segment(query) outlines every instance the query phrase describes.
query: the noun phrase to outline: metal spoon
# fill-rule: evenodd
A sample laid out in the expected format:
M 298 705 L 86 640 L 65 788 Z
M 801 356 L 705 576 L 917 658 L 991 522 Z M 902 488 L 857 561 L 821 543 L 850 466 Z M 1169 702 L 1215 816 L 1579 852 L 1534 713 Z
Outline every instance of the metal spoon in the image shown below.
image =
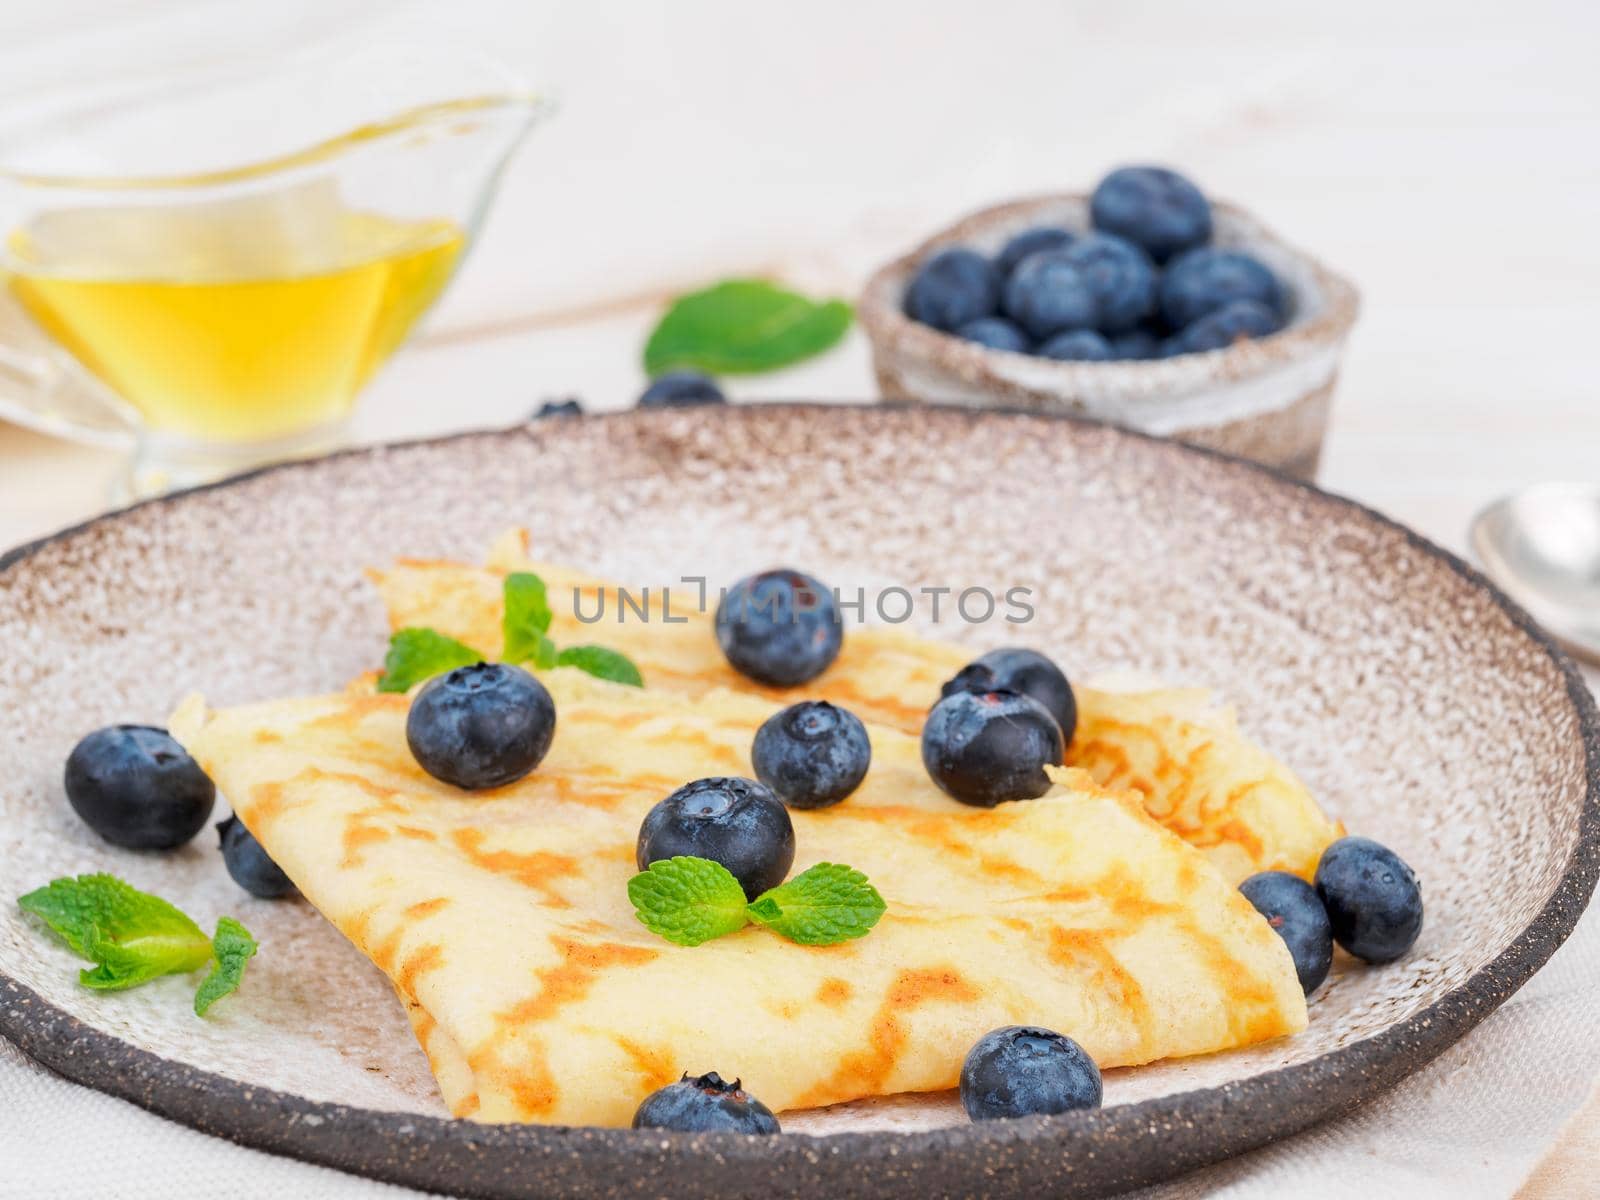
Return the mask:
M 1600 664 L 1600 483 L 1549 483 L 1536 485 L 1491 504 L 1474 518 L 1470 532 L 1473 548 L 1494 580 L 1576 655 Z

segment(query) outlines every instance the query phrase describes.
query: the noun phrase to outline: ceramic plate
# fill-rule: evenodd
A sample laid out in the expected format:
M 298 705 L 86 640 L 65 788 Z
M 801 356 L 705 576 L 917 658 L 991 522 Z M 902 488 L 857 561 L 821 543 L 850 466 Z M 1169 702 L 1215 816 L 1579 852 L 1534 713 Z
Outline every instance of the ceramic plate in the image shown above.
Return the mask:
M 80 990 L 74 958 L 0 904 L 0 1029 L 62 1075 L 237 1141 L 397 1182 L 478 1197 L 1067 1195 L 1099 1194 L 1172 1175 L 1291 1133 L 1361 1101 L 1422 1066 L 1506 999 L 1569 934 L 1595 881 L 1600 747 L 1594 703 L 1569 664 L 1501 594 L 1463 564 L 1368 510 L 1232 459 L 1069 420 L 1015 413 L 794 405 L 669 411 L 548 420 L 509 430 L 363 451 L 282 467 L 110 516 L 8 555 L 0 566 L 0 694 L 9 734 L 0 743 L 0 896 L 12 897 L 57 875 L 108 869 L 210 921 L 235 913 L 263 942 L 243 991 L 202 1022 L 190 1012 L 191 981 L 170 978 L 118 995 Z M 1412 955 L 1384 969 L 1339 960 L 1303 1035 L 1247 1050 L 1108 1074 L 1103 1111 L 970 1127 L 950 1096 L 900 1097 L 785 1117 L 786 1134 L 774 1140 L 472 1124 L 447 1120 L 424 1059 L 383 976 L 304 903 L 253 901 L 230 882 L 209 832 L 175 855 L 139 855 L 103 845 L 67 809 L 60 765 L 80 734 L 110 721 L 158 721 L 191 689 L 220 704 L 333 688 L 382 661 L 386 625 L 361 568 L 401 555 L 474 557 L 508 524 L 530 526 L 538 554 L 631 582 L 726 579 L 783 561 L 844 587 L 1030 587 L 1036 615 L 1030 625 L 914 621 L 976 649 L 1021 640 L 1054 654 L 1075 677 L 1125 666 L 1216 689 L 1237 704 L 1245 728 L 1295 768 L 1337 818 L 1399 849 L 1424 879 L 1428 923 Z

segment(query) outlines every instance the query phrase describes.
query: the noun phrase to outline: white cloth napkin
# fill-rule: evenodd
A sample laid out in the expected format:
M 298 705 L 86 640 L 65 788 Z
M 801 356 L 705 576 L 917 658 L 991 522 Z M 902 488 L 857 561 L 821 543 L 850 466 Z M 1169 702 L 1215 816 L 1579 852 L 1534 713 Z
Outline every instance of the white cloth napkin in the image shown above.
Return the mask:
M 1587 1096 L 1600 1068 L 1600 909 L 1590 913 L 1542 972 L 1468 1037 L 1427 1068 L 1354 1114 L 1276 1145 L 1138 1194 L 1140 1200 L 1188 1200 L 1205 1195 L 1250 1200 L 1312 1195 L 1327 1200 L 1404 1196 L 1414 1200 L 1498 1200 L 1513 1194 Z M 131 1105 L 55 1077 L 0 1038 L 0 1200 L 298 1200 L 418 1197 L 421 1193 L 250 1150 L 163 1120 Z

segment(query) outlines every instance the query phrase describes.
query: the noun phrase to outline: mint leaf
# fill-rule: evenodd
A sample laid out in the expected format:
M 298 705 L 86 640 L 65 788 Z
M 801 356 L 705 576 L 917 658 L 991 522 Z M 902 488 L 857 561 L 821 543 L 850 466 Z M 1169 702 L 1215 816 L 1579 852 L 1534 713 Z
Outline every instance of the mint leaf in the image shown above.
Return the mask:
M 658 323 L 644 350 L 644 366 L 651 377 L 674 367 L 689 367 L 715 374 L 755 373 L 775 369 L 816 355 L 836 344 L 849 328 L 853 316 L 851 307 L 839 299 L 818 303 L 764 280 L 729 280 L 678 298 Z
M 745 894 L 736 879 L 722 864 L 698 857 L 681 856 L 652 863 L 647 870 L 630 878 L 627 893 L 639 919 L 648 929 L 669 941 L 685 946 L 694 946 L 735 931 L 747 924 Z
M 643 687 L 643 678 L 637 666 L 625 655 L 613 649 L 596 645 L 580 645 L 562 649 L 557 656 L 555 665 L 576 667 L 598 678 L 636 687 Z
M 558 665 L 559 656 L 555 642 L 547 636 L 541 636 L 530 659 L 533 666 L 536 670 L 546 670 L 551 669 Z
M 212 969 L 195 994 L 194 1007 L 195 1014 L 202 1017 L 217 1000 L 237 990 L 242 980 L 247 962 L 257 952 L 258 944 L 241 923 L 231 917 L 221 917 L 211 944 Z
M 886 909 L 884 900 L 862 873 L 842 864 L 820 863 L 775 888 L 769 890 L 749 904 L 747 911 L 752 920 L 795 942 L 808 945 L 824 945 L 860 938 L 872 929 Z
M 201 930 L 188 916 L 166 901 L 138 890 L 111 875 L 98 874 L 59 879 L 18 899 L 20 908 L 37 916 L 76 953 L 97 965 L 79 972 L 82 985 L 96 990 L 122 990 L 162 975 L 195 971 L 209 960 L 212 947 Z
M 410 627 L 399 630 L 391 636 L 385 660 L 385 671 L 376 684 L 379 692 L 405 692 L 418 683 L 453 669 L 485 661 L 486 656 L 461 642 L 425 627 Z
M 545 635 L 550 627 L 552 615 L 544 582 L 537 574 L 524 572 L 508 574 L 504 581 L 502 626 L 503 640 L 502 661 L 514 664 L 532 660 L 536 669 L 546 669 L 553 664 L 554 646 Z M 549 656 L 553 661 L 542 661 Z

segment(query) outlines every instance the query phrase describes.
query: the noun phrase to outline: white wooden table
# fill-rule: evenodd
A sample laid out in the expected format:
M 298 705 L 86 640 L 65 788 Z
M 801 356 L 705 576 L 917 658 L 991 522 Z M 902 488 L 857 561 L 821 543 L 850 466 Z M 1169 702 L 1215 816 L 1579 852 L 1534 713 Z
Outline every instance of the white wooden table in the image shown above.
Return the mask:
M 1600 397 L 1594 371 L 1600 268 L 1600 71 L 1600 9 L 1584 3 L 1522 3 L 1485 18 L 1443 1 L 1325 5 L 1100 3 L 877 4 L 815 0 L 802 7 L 680 1 L 617 6 L 508 3 L 217 5 L 194 0 L 60 0 L 51 6 L 0 0 L 0 102 L 23 102 L 33 89 L 104 71 L 205 59 L 243 43 L 268 54 L 334 31 L 409 29 L 486 45 L 561 95 L 562 112 L 523 148 L 482 241 L 428 327 L 369 390 L 354 427 L 360 441 L 516 421 L 543 398 L 576 393 L 593 409 L 628 406 L 644 382 L 638 353 L 664 294 L 733 273 L 776 273 L 805 288 L 850 296 L 875 264 L 963 210 L 1017 194 L 1090 185 L 1107 167 L 1129 160 L 1179 164 L 1215 194 L 1236 199 L 1358 281 L 1366 301 L 1340 386 L 1321 482 L 1365 501 L 1459 552 L 1474 510 L 1520 484 L 1600 475 Z M 115 457 L 0 425 L 0 546 L 34 537 L 99 510 Z M 730 384 L 735 398 L 867 398 L 873 393 L 864 342 L 855 334 L 837 353 L 787 372 Z M 1530 1186 L 1541 1197 L 1591 1194 L 1600 1106 L 1592 1103 Z

